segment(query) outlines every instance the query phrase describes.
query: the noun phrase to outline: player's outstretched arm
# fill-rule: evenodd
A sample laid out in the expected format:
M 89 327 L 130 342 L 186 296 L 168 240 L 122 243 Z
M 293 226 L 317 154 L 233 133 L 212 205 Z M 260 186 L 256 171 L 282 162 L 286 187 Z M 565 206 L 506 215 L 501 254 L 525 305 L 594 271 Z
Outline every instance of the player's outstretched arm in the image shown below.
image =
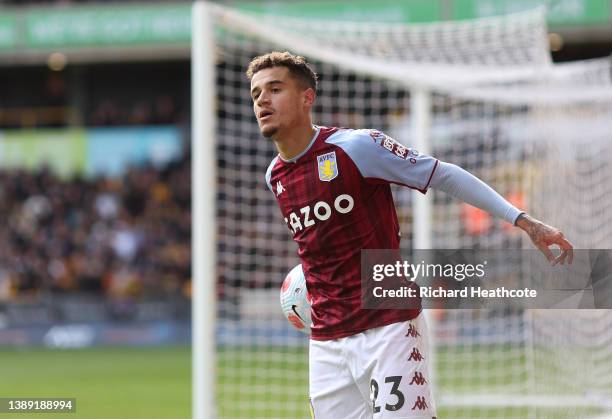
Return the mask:
M 517 219 L 515 225 L 523 230 L 527 233 L 534 244 L 547 258 L 551 262 L 553 266 L 557 264 L 563 264 L 566 260 L 571 265 L 573 258 L 573 245 L 566 239 L 561 231 L 556 228 L 543 223 L 525 213 L 521 213 Z M 561 248 L 561 254 L 556 258 L 548 246 L 557 245 Z
M 332 142 L 342 148 L 354 161 L 365 178 L 381 179 L 410 186 L 421 191 L 431 188 L 445 192 L 456 198 L 485 211 L 525 230 L 535 245 L 553 265 L 567 261 L 571 263 L 573 257 L 572 246 L 558 229 L 547 225 L 525 214 L 511 204 L 488 185 L 470 173 L 458 166 L 435 159 L 429 156 L 420 155 L 402 146 L 387 136 L 377 131 L 355 130 L 353 136 L 339 137 Z M 561 253 L 556 259 L 549 247 L 556 244 L 562 249 Z
M 561 231 L 556 228 L 547 225 L 524 213 L 513 206 L 499 194 L 482 181 L 458 166 L 440 161 L 432 177 L 430 186 L 435 189 L 441 190 L 461 200 L 486 211 L 511 223 L 524 230 L 529 236 L 534 244 L 547 258 L 554 265 L 566 262 L 571 263 L 573 258 L 573 246 L 563 235 Z M 561 254 L 556 257 L 548 247 L 552 245 L 558 245 L 561 249 Z

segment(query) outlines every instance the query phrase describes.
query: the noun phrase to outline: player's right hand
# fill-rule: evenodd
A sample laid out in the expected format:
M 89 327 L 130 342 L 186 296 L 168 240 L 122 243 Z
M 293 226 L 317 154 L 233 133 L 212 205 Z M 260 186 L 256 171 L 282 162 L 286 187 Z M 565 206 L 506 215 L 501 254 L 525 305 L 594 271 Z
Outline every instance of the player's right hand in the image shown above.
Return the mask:
M 548 225 L 532 217 L 525 213 L 522 213 L 517 220 L 516 225 L 527 233 L 534 244 L 546 257 L 553 267 L 558 264 L 563 264 L 567 261 L 570 265 L 573 260 L 573 245 L 567 240 L 559 229 Z M 555 257 L 549 246 L 556 245 L 561 249 L 560 255 Z

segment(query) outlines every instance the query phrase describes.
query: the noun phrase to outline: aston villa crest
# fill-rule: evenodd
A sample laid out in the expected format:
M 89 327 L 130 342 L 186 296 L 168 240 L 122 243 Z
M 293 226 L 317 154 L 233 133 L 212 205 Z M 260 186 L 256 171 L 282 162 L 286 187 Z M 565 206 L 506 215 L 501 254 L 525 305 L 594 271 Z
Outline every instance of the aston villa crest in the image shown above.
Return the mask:
M 330 181 L 336 178 L 339 174 L 336 156 L 335 152 L 331 152 L 318 156 L 317 157 L 319 179 L 322 181 Z

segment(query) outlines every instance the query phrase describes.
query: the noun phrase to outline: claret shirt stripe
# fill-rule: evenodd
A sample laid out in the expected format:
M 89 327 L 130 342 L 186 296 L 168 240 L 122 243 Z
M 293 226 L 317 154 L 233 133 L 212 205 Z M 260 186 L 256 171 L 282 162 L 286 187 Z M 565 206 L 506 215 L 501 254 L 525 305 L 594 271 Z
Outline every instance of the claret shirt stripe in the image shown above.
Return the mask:
M 360 253 L 362 249 L 400 249 L 399 226 L 390 187 L 391 183 L 402 184 L 425 192 L 437 163 L 436 159 L 419 154 L 416 150 L 405 147 L 379 131 L 318 127 L 318 131 L 305 152 L 288 162 L 275 157 L 266 173 L 266 182 L 275 196 L 290 233 L 299 248 L 298 252 L 306 277 L 308 289 L 312 297 L 312 340 L 329 340 L 352 335 L 368 329 L 415 318 L 421 310 L 365 310 L 361 308 Z M 276 185 L 282 184 L 283 193 L 276 194 Z

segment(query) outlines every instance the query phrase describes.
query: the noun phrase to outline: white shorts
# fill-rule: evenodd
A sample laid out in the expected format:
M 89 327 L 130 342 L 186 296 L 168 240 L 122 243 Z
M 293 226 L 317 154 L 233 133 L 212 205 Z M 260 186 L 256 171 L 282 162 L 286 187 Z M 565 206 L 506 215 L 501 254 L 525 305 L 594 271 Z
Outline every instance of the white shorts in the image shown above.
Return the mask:
M 309 365 L 311 413 L 315 419 L 381 419 L 386 418 L 435 419 L 436 411 L 429 383 L 427 328 L 423 314 L 410 321 L 396 323 L 373 329 L 348 337 L 326 341 L 310 341 Z

